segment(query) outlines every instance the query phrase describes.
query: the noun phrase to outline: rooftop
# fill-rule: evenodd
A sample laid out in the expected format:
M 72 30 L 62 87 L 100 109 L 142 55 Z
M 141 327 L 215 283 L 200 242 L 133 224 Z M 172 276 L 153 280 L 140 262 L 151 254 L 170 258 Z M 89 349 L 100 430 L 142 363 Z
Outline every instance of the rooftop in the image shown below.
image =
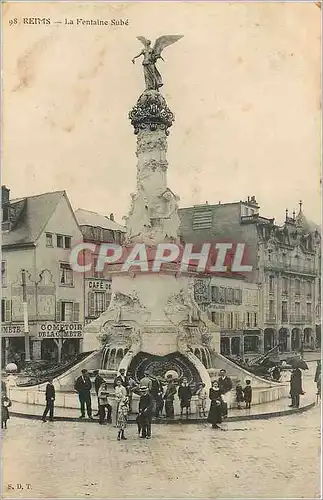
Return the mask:
M 103 229 L 107 229 L 113 231 L 126 232 L 126 228 L 123 226 L 113 221 L 109 218 L 96 212 L 85 210 L 80 208 L 75 211 L 75 215 L 79 225 L 84 226 L 99 227 Z

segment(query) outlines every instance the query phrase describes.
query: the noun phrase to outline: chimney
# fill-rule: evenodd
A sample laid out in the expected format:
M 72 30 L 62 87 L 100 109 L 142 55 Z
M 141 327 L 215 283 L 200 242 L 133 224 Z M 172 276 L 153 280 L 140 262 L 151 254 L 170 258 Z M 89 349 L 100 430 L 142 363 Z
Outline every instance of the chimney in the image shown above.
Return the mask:
M 109 217 L 111 221 L 114 221 L 114 214 L 112 213 L 110 213 L 110 217 Z
M 1 205 L 2 207 L 9 204 L 10 194 L 10 188 L 9 190 L 6 186 L 2 186 L 1 189 Z

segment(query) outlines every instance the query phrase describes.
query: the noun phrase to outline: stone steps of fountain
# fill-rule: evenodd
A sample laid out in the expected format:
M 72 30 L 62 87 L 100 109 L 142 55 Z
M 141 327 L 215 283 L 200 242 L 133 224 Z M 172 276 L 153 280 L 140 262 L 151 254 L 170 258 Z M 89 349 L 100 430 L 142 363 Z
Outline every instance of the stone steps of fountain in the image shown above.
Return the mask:
M 27 404 L 41 405 L 44 403 L 45 395 L 44 390 L 40 390 L 37 386 L 32 388 L 20 387 L 10 387 L 10 399 L 15 402 Z M 274 387 L 261 387 L 253 389 L 253 405 L 268 403 L 288 396 L 289 390 L 289 384 L 279 384 Z M 56 390 L 55 407 L 66 408 L 79 408 L 79 403 L 77 393 L 72 391 L 62 391 Z M 229 405 L 233 408 L 236 408 L 235 397 L 235 391 L 233 390 L 231 394 L 232 403 Z M 93 406 L 96 407 L 97 403 L 97 398 L 95 393 L 93 390 L 91 396 L 92 396 Z M 175 412 L 180 413 L 179 401 L 177 397 L 175 399 Z M 192 408 L 197 408 L 197 397 L 193 395 L 192 402 Z M 111 383 L 111 388 L 110 397 L 113 402 L 114 399 L 114 394 Z M 133 400 L 136 401 L 139 399 L 139 395 L 133 394 Z

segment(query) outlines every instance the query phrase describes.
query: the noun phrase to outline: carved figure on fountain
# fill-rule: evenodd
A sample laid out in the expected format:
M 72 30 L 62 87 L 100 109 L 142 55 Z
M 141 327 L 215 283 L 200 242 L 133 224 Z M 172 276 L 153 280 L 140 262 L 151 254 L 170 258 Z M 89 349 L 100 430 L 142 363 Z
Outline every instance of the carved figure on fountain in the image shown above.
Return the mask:
M 130 211 L 128 216 L 126 219 L 127 231 L 127 235 L 128 239 L 139 235 L 146 232 L 151 228 L 150 215 L 147 198 L 142 190 L 138 193 L 132 195 L 132 199 Z

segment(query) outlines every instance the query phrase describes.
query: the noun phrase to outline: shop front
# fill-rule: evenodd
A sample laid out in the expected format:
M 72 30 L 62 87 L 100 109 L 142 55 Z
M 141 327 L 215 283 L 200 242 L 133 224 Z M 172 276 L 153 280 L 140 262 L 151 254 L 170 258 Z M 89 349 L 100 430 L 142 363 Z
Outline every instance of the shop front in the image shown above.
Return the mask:
M 5 367 L 9 363 L 15 363 L 17 366 L 19 371 L 23 367 L 25 358 L 25 341 L 24 326 L 22 322 L 2 324 L 1 331 L 1 358 L 2 366 Z M 29 326 L 30 348 L 30 352 L 32 355 L 33 341 L 35 328 L 33 324 Z
M 73 323 L 61 322 L 57 323 L 53 322 L 44 322 L 37 325 L 37 338 L 40 345 L 40 358 L 49 362 L 58 363 L 70 361 L 79 354 L 83 337 L 83 333 L 84 325 L 81 323 Z

